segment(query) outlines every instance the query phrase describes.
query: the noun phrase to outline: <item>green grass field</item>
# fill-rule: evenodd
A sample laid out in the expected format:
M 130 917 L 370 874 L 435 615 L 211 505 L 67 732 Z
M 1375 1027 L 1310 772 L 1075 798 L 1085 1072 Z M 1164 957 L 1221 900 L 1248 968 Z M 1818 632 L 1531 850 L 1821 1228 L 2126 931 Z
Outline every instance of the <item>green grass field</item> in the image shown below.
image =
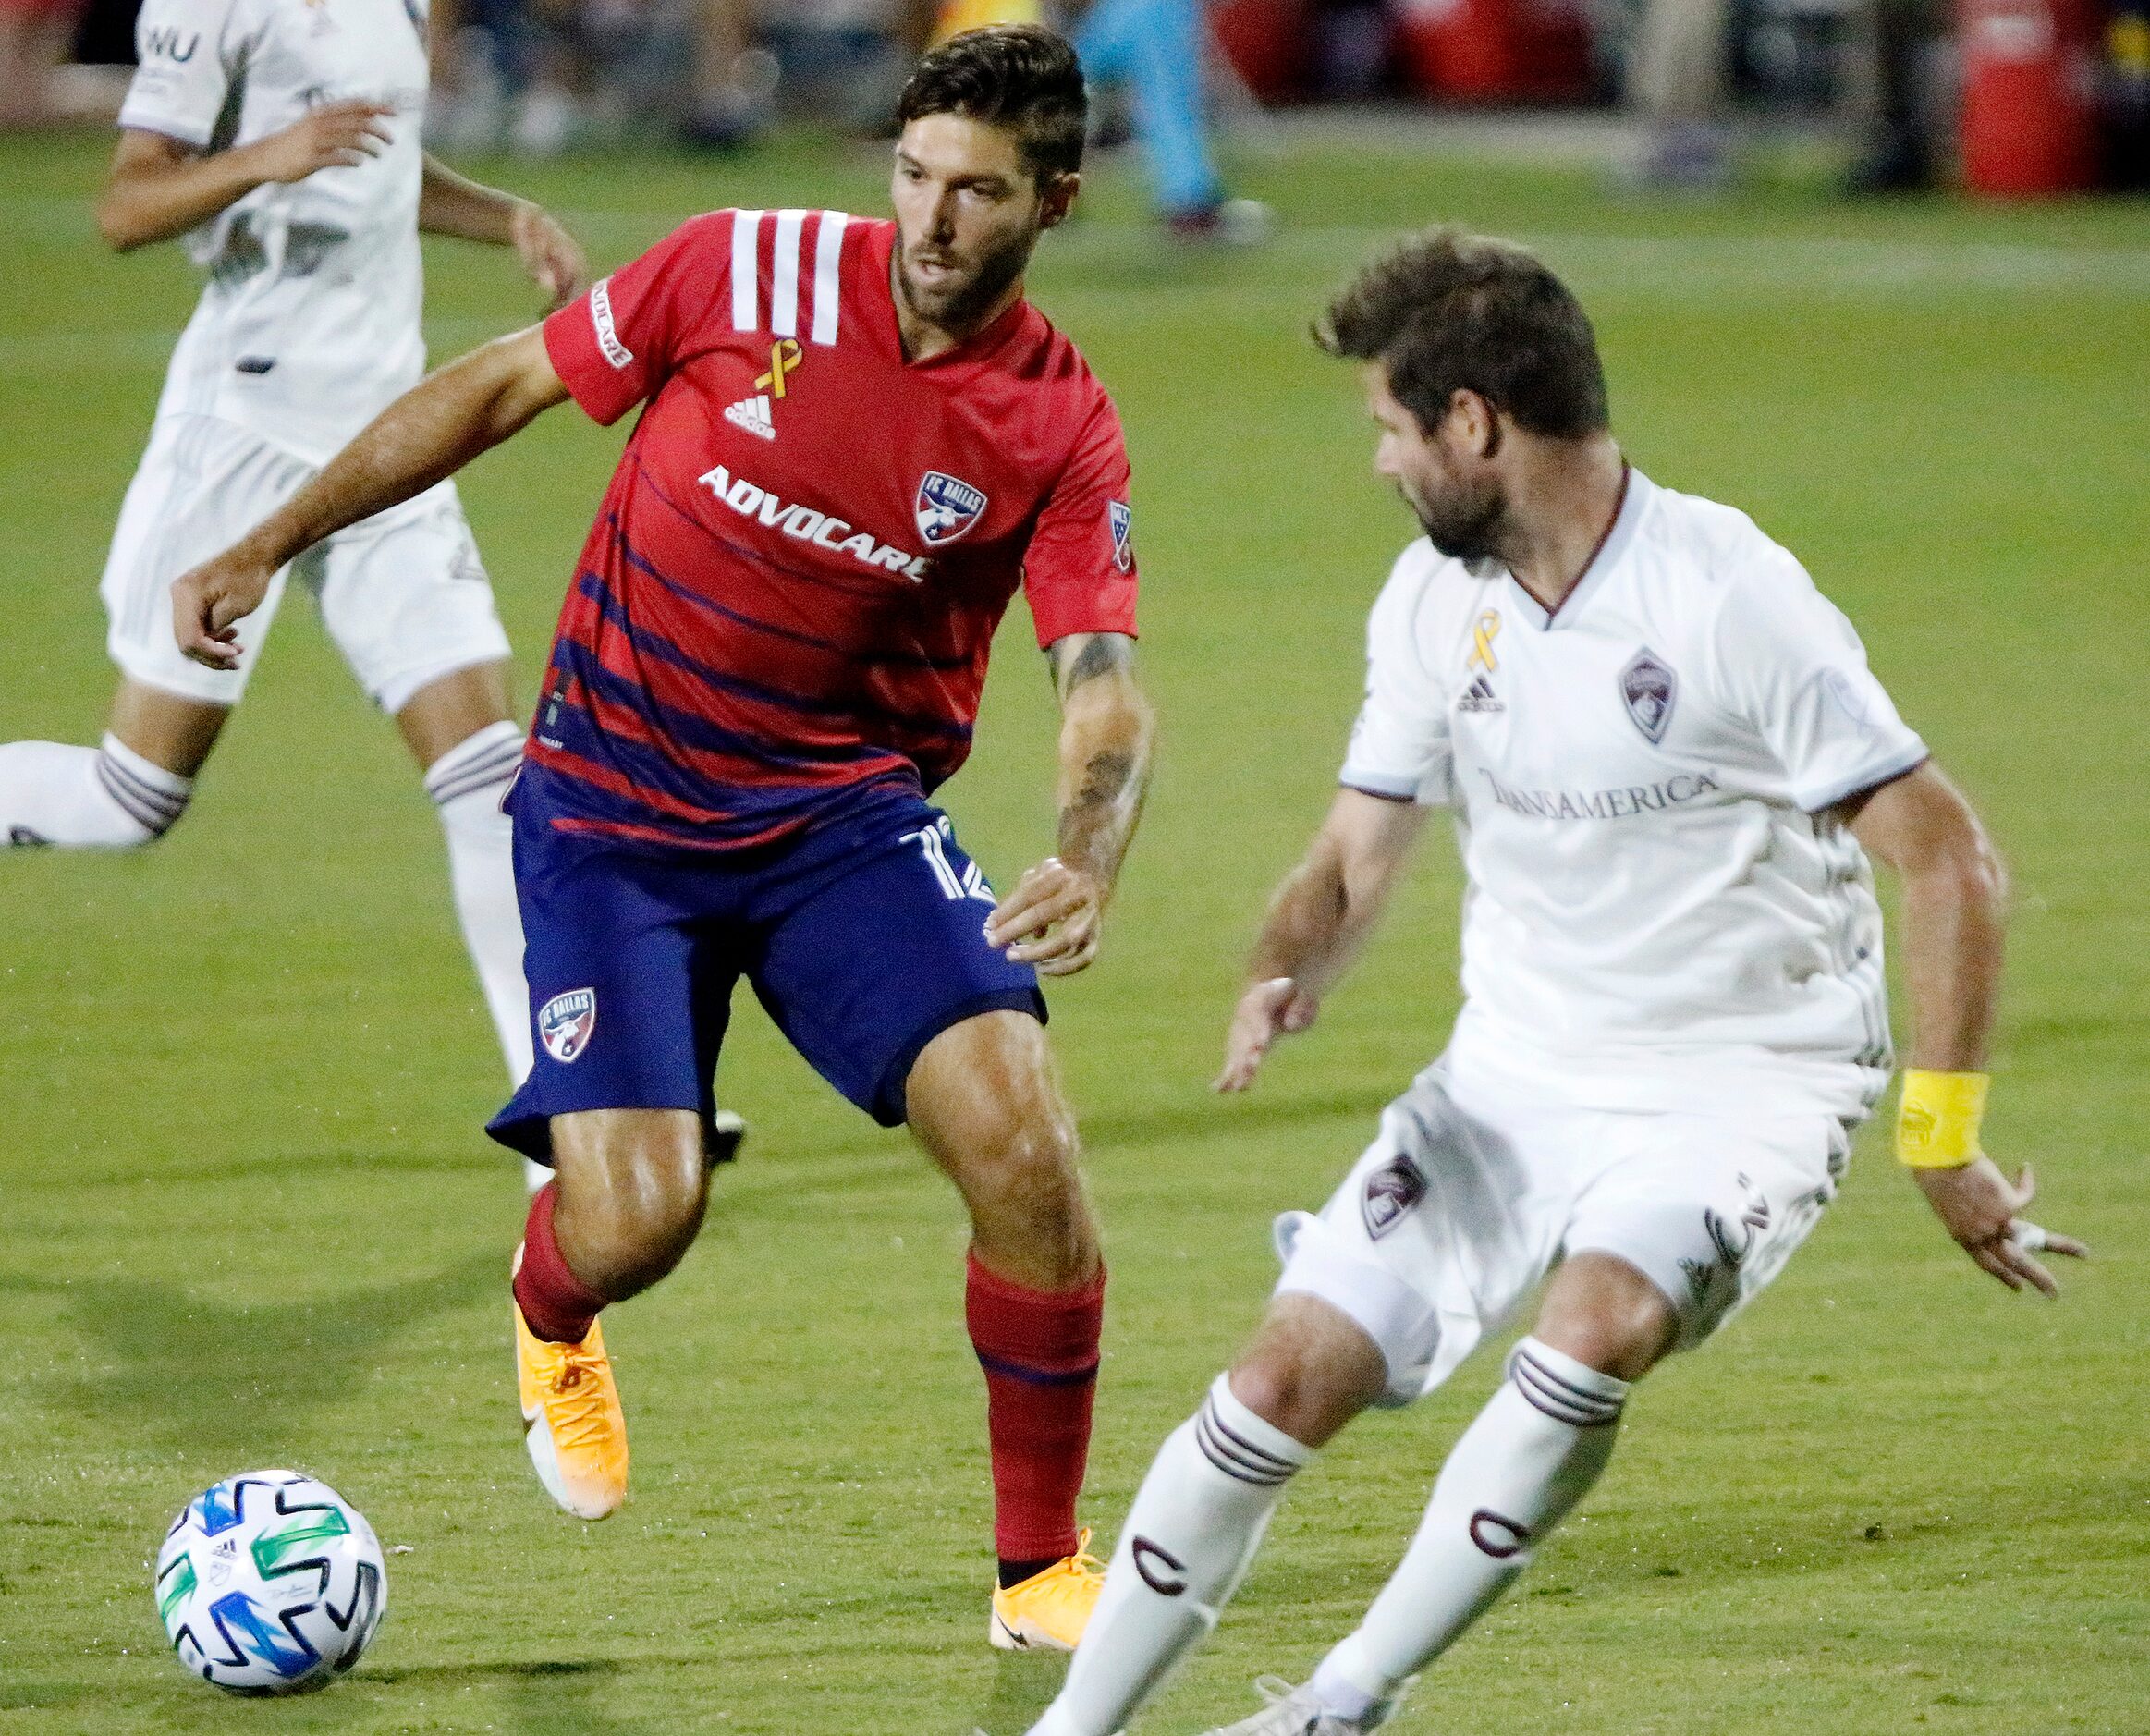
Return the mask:
M 1085 1131 L 1115 1277 L 1088 1512 L 1108 1540 L 1151 1454 L 1254 1319 L 1270 1278 L 1269 1216 L 1320 1199 L 1453 1013 L 1455 864 L 1436 837 L 1374 957 L 1244 1103 L 1204 1092 L 1260 901 L 1324 808 L 1358 687 L 1362 611 L 1411 526 L 1370 472 L 1353 379 L 1302 340 L 1325 290 L 1385 236 L 1437 216 L 1538 240 L 1594 312 L 1630 454 L 1658 480 L 1748 507 L 1855 617 L 1900 705 L 1984 806 L 2015 868 L 2020 902 L 1988 1143 L 2043 1173 L 2041 1216 L 2096 1246 L 2058 1306 L 2007 1295 L 1953 1250 L 1872 1135 L 1845 1197 L 1775 1290 L 1707 1351 L 1652 1378 L 1609 1477 L 1509 1603 L 1437 1669 L 1397 1729 L 1410 1736 L 2150 1730 L 2150 1323 L 2144 1167 L 2150 1033 L 2150 214 L 2140 204 L 2008 213 L 1930 202 L 1843 209 L 1787 186 L 1726 205 L 1610 204 L 1586 176 L 1385 151 L 1303 148 L 1245 173 L 1284 218 L 1274 246 L 1237 257 L 1160 251 L 1127 168 L 1105 168 L 1087 220 L 1048 244 L 1032 288 L 1115 390 L 1130 431 L 1147 585 L 1142 666 L 1164 719 L 1160 774 L 1098 967 L 1055 992 L 1055 1036 Z M 503 1081 L 447 906 L 436 825 L 409 765 L 296 600 L 184 825 L 154 850 L 120 861 L 18 851 L 0 864 L 0 1730 L 14 1732 L 835 1732 L 1020 1736 L 1060 1672 L 984 1646 L 988 1500 L 981 1385 L 960 1326 L 960 1215 L 901 1136 L 877 1131 L 808 1073 L 744 997 L 721 1088 L 756 1130 L 686 1265 L 610 1326 L 635 1436 L 636 1495 L 607 1524 L 568 1522 L 539 1493 L 518 1443 L 503 1278 L 520 1216 L 519 1176 L 480 1132 Z M 174 249 L 121 261 L 98 251 L 87 214 L 103 144 L 0 143 L 0 544 L 7 551 L 0 736 L 94 740 L 109 691 L 96 575 L 192 287 Z M 325 1476 L 366 1510 L 391 1548 L 391 1617 L 355 1678 L 298 1704 L 227 1702 L 173 1666 L 145 1573 L 171 1512 L 218 1474 L 287 1462 Z M 1190 1732 L 1248 1711 L 1256 1670 L 1299 1674 L 1350 1621 L 1403 1547 L 1441 1454 L 1495 1377 L 1490 1355 L 1415 1412 L 1368 1420 L 1299 1484 L 1225 1627 L 1140 1727 Z M 609 266 L 692 211 L 730 202 L 884 208 L 874 156 L 799 146 L 727 165 L 600 160 L 498 174 L 556 204 Z M 468 473 L 465 496 L 530 679 L 617 443 L 564 411 Z M 972 850 L 1001 878 L 1049 848 L 1053 706 L 1020 606 L 1008 621 L 973 764 L 947 793 Z M 449 246 L 432 254 L 436 354 L 525 322 L 532 301 L 504 258 Z

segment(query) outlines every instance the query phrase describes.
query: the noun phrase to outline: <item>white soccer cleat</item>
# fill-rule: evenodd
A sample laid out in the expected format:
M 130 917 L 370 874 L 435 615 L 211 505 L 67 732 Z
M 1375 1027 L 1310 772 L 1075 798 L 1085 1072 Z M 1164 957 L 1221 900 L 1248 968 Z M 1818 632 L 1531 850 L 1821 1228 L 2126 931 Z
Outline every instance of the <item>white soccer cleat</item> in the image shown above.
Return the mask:
M 1267 1703 L 1263 1710 L 1243 1720 L 1208 1731 L 1208 1736 L 1363 1736 L 1389 1721 L 1402 1701 L 1402 1693 L 1375 1705 L 1363 1719 L 1345 1718 L 1324 1709 L 1310 1693 L 1311 1683 L 1296 1686 L 1277 1676 L 1262 1676 L 1253 1684 Z

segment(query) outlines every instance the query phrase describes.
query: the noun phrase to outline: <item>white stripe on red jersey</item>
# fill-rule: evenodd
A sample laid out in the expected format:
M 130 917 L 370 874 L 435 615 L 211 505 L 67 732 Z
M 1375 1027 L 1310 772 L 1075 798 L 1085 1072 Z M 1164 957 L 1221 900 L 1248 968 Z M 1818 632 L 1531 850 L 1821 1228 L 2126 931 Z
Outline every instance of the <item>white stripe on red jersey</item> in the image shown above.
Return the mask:
M 735 214 L 731 235 L 732 328 L 739 332 L 751 332 L 759 329 L 758 291 L 759 281 L 758 243 L 761 221 L 764 214 L 758 210 L 740 209 Z
M 849 215 L 841 212 L 825 211 L 821 215 L 816 240 L 812 342 L 827 347 L 836 343 L 840 306 L 840 258 Z

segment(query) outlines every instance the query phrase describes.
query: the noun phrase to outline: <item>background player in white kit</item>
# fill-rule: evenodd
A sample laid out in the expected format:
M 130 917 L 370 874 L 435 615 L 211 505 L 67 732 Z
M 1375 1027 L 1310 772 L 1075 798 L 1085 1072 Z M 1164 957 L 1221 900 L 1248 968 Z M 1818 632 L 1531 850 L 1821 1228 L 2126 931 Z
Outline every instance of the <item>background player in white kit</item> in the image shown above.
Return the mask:
M 149 844 L 177 822 L 267 634 L 285 576 L 241 630 L 239 666 L 213 671 L 182 656 L 171 628 L 171 582 L 276 507 L 423 370 L 420 230 L 512 247 L 556 307 L 581 291 L 585 265 L 576 242 L 537 206 L 453 175 L 422 153 L 418 134 L 428 77 L 423 7 L 388 0 L 147 0 L 137 27 L 140 67 L 118 120 L 122 132 L 96 216 L 104 238 L 120 251 L 180 235 L 209 282 L 173 357 L 146 453 L 124 501 L 102 586 L 120 684 L 100 749 L 27 741 L 0 746 L 0 836 L 12 845 L 122 848 Z M 331 538 L 290 569 L 316 595 L 326 628 L 368 694 L 392 716 L 421 768 L 446 832 L 456 908 L 514 1080 L 529 1070 L 531 1041 L 503 790 L 519 759 L 523 729 L 508 719 L 507 641 L 452 483 Z
M 1163 1449 L 1139 1492 L 1067 1683 L 1032 1736 L 1108 1736 L 1217 1619 L 1292 1473 L 1365 1405 L 1407 1403 L 1437 1385 L 1549 1275 L 1533 1330 L 1514 1348 L 1504 1385 L 1452 1449 L 1407 1556 L 1353 1634 L 1228 1736 L 1346 1736 L 1384 1723 L 1407 1680 L 1484 1613 L 1606 1467 L 1630 1387 L 1664 1355 L 1696 1345 L 1777 1272 L 1829 1201 L 1891 1065 L 1872 852 L 1899 872 L 1914 1038 L 1897 1144 L 1948 1231 L 2001 1282 L 2055 1291 L 2034 1252 L 2084 1252 L 2016 1216 L 2032 1196 L 1979 1153 L 1985 1055 L 2002 955 L 2003 874 L 1974 815 L 1869 672 L 1858 637 L 1792 558 L 1738 511 L 1658 487 L 1627 466 L 1609 432 L 1602 372 L 1587 318 L 1558 279 L 1521 249 L 1435 231 L 1371 266 L 1330 308 L 1323 347 L 1364 362 L 1378 460 L 1427 531 L 1399 560 L 1370 620 L 1368 689 L 1330 815 L 1272 904 L 1231 1028 L 1220 1089 L 1246 1089 L 1277 1035 L 1303 1030 L 1370 932 L 1431 805 L 1452 809 L 1466 868 L 1462 1009 L 1447 1051 L 1385 1112 L 1378 1135 L 1324 1211 L 1278 1220 L 1284 1276 L 1252 1346 Z

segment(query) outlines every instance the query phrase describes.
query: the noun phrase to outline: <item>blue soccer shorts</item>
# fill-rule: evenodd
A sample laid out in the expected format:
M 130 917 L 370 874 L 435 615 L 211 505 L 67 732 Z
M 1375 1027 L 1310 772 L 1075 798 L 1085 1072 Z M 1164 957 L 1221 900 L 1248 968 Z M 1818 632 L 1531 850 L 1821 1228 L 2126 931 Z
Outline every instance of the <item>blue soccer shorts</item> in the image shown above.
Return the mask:
M 529 766 L 509 799 L 536 1058 L 527 1080 L 487 1128 L 494 1139 L 543 1162 L 551 1158 L 550 1118 L 602 1108 L 683 1108 L 713 1117 L 715 1075 L 736 983 L 744 976 L 776 1025 L 810 1064 L 845 1097 L 890 1127 L 905 1120 L 905 1084 L 915 1058 L 937 1034 L 967 1018 L 1001 1009 L 1047 1017 L 1035 973 L 988 946 L 982 933 L 995 896 L 956 841 L 948 817 L 914 794 L 884 791 L 781 844 L 734 853 L 654 850 L 554 828 Z

